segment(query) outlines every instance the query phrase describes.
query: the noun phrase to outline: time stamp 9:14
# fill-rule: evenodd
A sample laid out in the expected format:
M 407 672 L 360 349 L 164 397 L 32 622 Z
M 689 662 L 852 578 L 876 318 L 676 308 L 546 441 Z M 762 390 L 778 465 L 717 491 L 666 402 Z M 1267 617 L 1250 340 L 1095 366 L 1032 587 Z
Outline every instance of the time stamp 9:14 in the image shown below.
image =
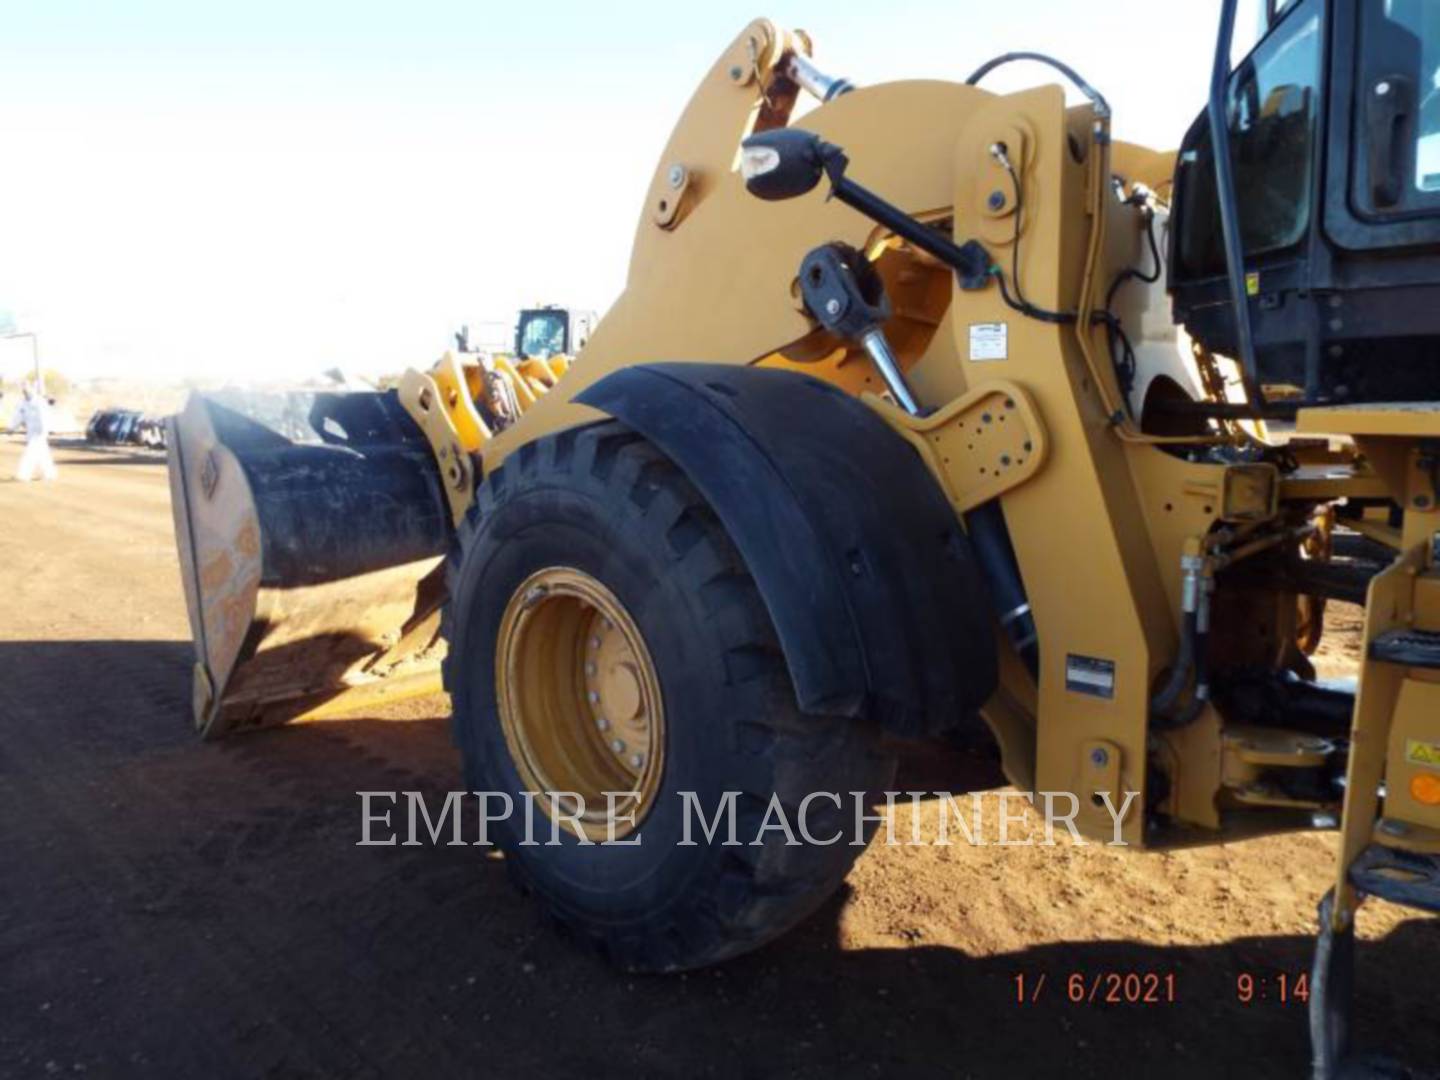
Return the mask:
M 1180 982 L 1175 972 L 1107 971 L 1090 972 L 1070 971 L 1052 980 L 1047 973 L 1019 972 L 1012 976 L 1015 1004 L 1034 1005 L 1057 993 L 1063 1001 L 1078 1005 L 1153 1005 L 1176 1004 L 1180 999 Z M 1242 1005 L 1269 1002 L 1284 1005 L 1306 1005 L 1310 997 L 1309 974 L 1282 971 L 1262 972 L 1245 971 L 1236 975 L 1233 985 L 1235 1000 Z

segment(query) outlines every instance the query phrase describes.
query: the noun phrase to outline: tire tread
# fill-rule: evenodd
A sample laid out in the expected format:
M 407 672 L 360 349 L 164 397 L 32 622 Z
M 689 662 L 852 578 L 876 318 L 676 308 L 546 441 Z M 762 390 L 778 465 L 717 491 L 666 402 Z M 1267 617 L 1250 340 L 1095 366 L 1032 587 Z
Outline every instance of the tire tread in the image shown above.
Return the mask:
M 523 446 L 479 484 L 474 502 L 457 530 L 446 564 L 447 585 L 453 598 L 488 514 L 525 484 L 604 487 L 610 504 L 665 539 L 679 572 L 698 596 L 710 622 L 722 628 L 725 647 L 720 659 L 725 683 L 748 702 L 734 733 L 735 745 L 750 763 L 736 811 L 740 836 L 752 838 L 775 791 L 790 815 L 806 790 L 869 791 L 885 786 L 893 773 L 893 759 L 877 750 L 879 729 L 870 721 L 800 713 L 780 648 L 761 595 L 718 517 L 682 472 L 648 441 L 618 422 L 608 421 L 539 438 Z M 863 848 L 849 844 L 784 846 L 784 836 L 772 831 L 761 846 L 726 847 L 694 888 L 643 931 L 589 925 L 536 888 L 520 858 L 506 859 L 516 885 L 539 900 L 547 919 L 567 936 L 600 952 L 621 968 L 639 971 L 681 970 L 718 962 L 762 945 L 804 919 L 837 887 Z M 457 714 L 452 727 L 472 788 L 479 778 L 474 738 Z M 446 689 L 455 692 L 459 659 L 451 649 L 442 667 Z M 447 600 L 441 632 L 453 643 L 456 615 Z

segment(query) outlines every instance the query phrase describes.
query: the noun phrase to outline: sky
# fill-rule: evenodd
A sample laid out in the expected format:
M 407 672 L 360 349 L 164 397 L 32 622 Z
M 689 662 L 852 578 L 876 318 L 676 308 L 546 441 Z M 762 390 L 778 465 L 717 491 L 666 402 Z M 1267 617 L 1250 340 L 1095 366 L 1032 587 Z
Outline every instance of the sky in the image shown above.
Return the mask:
M 0 0 L 0 324 L 36 333 L 44 365 L 71 376 L 231 379 L 301 377 L 334 365 L 371 374 L 433 363 L 461 323 L 508 323 L 518 307 L 551 301 L 603 311 L 621 291 L 641 198 L 671 128 L 696 84 L 729 41 L 756 14 L 811 32 L 817 65 L 863 85 L 916 77 L 957 79 L 997 53 L 1019 49 L 1046 51 L 1073 65 L 1111 100 L 1117 136 L 1167 149 L 1175 145 L 1204 102 L 1219 0 L 1114 0 L 1100 7 L 1071 0 L 829 2 L 776 1 L 768 12 L 717 1 L 678 7 L 658 3 L 312 0 Z M 1040 67 L 1020 65 L 994 74 L 986 85 L 1006 91 L 1051 80 Z M 0 376 L 29 364 L 29 340 L 0 341 Z

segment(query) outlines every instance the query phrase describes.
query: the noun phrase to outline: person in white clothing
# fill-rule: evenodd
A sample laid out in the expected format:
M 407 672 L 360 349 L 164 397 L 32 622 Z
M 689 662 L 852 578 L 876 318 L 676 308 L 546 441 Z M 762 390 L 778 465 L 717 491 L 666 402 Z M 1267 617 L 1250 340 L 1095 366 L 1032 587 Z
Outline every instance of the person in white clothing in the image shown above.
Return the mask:
M 26 433 L 26 443 L 16 474 L 16 480 L 30 483 L 38 472 L 44 480 L 54 480 L 58 474 L 50 451 L 44 398 L 28 384 L 23 388 L 23 399 L 18 407 L 12 429 L 23 425 Z

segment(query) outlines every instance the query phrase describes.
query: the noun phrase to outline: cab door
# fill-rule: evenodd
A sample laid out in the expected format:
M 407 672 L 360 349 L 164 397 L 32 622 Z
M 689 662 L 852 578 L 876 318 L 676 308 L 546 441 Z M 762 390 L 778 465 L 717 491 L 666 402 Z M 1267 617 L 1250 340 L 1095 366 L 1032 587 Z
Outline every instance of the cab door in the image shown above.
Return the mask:
M 1333 107 L 1340 122 L 1333 125 L 1326 217 L 1327 231 L 1334 241 L 1351 250 L 1402 247 L 1440 242 L 1440 4 L 1430 0 L 1346 0 L 1338 5 Z M 1354 132 L 1348 148 L 1338 142 L 1345 132 Z

